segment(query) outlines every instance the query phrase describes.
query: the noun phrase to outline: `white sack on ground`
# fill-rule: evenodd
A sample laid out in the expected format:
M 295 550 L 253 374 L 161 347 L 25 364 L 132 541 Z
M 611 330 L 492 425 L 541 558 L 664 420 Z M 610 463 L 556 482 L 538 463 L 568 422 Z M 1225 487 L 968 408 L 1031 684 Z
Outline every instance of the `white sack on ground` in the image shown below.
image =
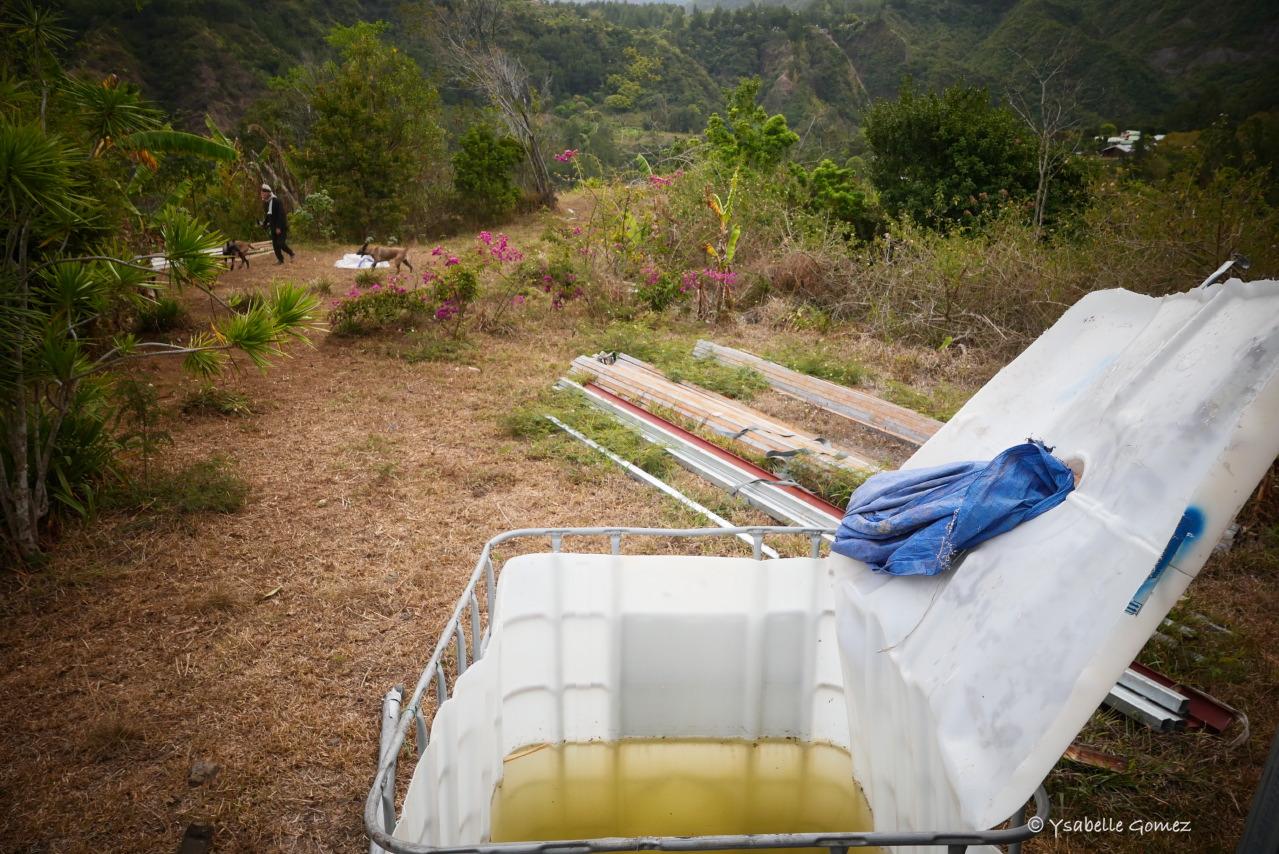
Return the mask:
M 375 264 L 372 256 L 353 253 L 347 253 L 333 265 L 338 268 L 353 269 L 366 269 L 377 267 L 385 268 L 390 266 L 389 262 L 383 261 Z
M 1045 440 L 1062 460 L 1083 462 L 1083 478 L 1064 504 L 975 549 L 952 571 L 936 577 L 892 577 L 871 573 L 863 564 L 834 554 L 831 558 L 854 766 L 881 831 L 992 827 L 1013 813 L 1033 792 L 1196 574 L 1219 538 L 1279 451 L 1279 282 L 1230 282 L 1159 299 L 1117 290 L 1089 294 L 986 386 L 906 463 L 907 468 L 991 457 L 1029 437 Z M 1158 578 L 1147 583 L 1175 533 L 1181 539 Z

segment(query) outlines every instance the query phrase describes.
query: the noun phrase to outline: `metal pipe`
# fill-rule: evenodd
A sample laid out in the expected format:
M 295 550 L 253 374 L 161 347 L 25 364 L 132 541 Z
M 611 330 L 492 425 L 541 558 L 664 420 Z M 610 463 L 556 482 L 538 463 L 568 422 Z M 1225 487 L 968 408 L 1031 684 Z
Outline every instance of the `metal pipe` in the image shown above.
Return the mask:
M 403 685 L 397 685 L 388 691 L 383 700 L 380 728 L 379 763 L 389 762 L 389 772 L 382 780 L 381 791 L 384 826 L 393 832 L 395 823 L 395 779 L 396 755 L 386 756 L 395 740 L 395 734 L 403 692 Z M 384 849 L 375 842 L 370 841 L 369 854 L 385 854 Z
M 695 512 L 708 519 L 720 528 L 735 528 L 734 523 L 722 517 L 663 481 L 597 443 L 552 415 L 547 414 L 546 418 L 572 437 L 601 454 L 622 468 L 633 478 L 657 489 Z M 738 538 L 755 549 L 757 545 L 753 538 L 742 533 Z M 778 552 L 770 547 L 766 547 L 763 552 L 769 557 L 775 559 L 779 557 Z M 620 534 L 613 542 L 613 554 L 620 553 Z

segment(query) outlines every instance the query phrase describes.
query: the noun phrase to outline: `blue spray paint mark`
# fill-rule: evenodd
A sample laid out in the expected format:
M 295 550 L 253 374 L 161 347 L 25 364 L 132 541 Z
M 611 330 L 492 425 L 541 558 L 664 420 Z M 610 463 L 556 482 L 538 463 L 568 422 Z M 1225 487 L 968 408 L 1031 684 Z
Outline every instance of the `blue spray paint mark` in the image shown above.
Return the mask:
M 1205 516 L 1199 508 L 1191 506 L 1184 513 L 1166 547 L 1152 571 L 1138 589 L 1125 609 L 1125 614 L 1138 615 L 1164 571 L 1182 547 L 1198 538 L 1204 530 Z

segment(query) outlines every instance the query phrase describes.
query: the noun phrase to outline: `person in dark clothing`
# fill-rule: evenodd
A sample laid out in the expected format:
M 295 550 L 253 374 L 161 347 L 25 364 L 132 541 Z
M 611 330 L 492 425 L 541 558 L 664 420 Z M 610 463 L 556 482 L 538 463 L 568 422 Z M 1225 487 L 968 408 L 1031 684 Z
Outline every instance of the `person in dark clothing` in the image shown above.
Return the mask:
M 283 257 L 286 252 L 292 261 L 296 255 L 287 244 L 287 237 L 288 229 L 286 212 L 283 204 L 273 192 L 270 186 L 264 183 L 261 187 L 261 196 L 264 206 L 264 218 L 262 225 L 267 228 L 271 236 L 272 244 L 277 260 L 277 264 L 283 264 Z

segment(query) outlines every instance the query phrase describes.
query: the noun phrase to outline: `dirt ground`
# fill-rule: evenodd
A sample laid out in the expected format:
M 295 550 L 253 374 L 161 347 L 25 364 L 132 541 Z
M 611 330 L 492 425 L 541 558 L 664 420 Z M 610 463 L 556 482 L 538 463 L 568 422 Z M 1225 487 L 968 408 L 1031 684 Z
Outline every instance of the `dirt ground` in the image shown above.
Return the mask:
M 556 525 L 660 525 L 691 521 L 671 503 L 612 469 L 574 467 L 538 455 L 503 430 L 501 417 L 513 404 L 533 399 L 562 374 L 580 346 L 586 321 L 579 313 L 542 311 L 504 337 L 478 336 L 463 362 L 407 362 L 391 340 L 316 337 L 313 349 L 298 345 L 266 375 L 247 370 L 228 382 L 251 398 L 255 412 L 246 418 L 182 414 L 179 404 L 192 387 L 170 364 L 150 367 L 173 442 L 155 461 L 162 468 L 224 454 L 252 489 L 240 513 L 181 516 L 116 511 L 65 531 L 47 568 L 3 576 L 0 610 L 0 851 L 173 851 L 190 821 L 211 822 L 217 851 L 353 851 L 363 849 L 362 805 L 374 767 L 380 697 L 391 684 L 415 680 L 484 541 L 505 529 Z M 1219 817 L 1191 849 L 1231 848 L 1275 726 L 1276 659 L 1272 647 L 1256 644 L 1258 683 L 1231 695 L 1254 715 L 1255 738 L 1214 773 Z M 1243 579 L 1209 567 L 1203 597 L 1254 640 L 1274 630 L 1256 610 L 1278 606 L 1276 572 L 1267 562 Z M 267 255 L 223 278 L 219 291 L 254 290 L 279 277 L 306 283 L 325 277 L 340 294 L 354 276 L 330 265 L 343 249 L 302 248 L 297 262 L 276 268 Z M 196 760 L 214 761 L 221 769 L 208 783 L 190 787 L 187 774 Z M 769 334 L 764 325 L 725 330 L 720 340 L 750 344 Z M 763 402 L 799 422 L 812 417 L 784 401 Z M 960 365 L 954 375 L 971 385 L 981 382 L 983 368 Z M 705 497 L 707 491 L 682 474 L 677 484 Z M 875 349 L 873 342 L 853 341 L 849 348 Z M 1115 743 L 1132 731 L 1119 723 Z M 738 521 L 763 521 L 741 510 Z

